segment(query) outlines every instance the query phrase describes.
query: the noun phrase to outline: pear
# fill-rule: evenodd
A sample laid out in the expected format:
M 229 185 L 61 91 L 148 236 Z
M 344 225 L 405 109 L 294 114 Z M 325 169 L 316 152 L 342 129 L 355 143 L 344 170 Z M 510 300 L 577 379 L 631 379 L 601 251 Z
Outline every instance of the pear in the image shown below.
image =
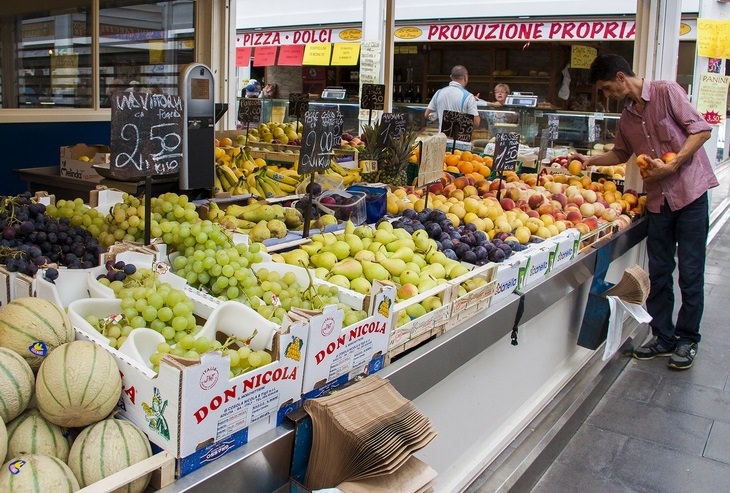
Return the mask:
M 350 256 L 350 247 L 345 241 L 337 240 L 334 244 L 326 245 L 323 251 L 328 251 L 334 253 L 338 260 L 342 260 Z
M 381 250 L 382 251 L 375 252 L 374 257 L 375 255 L 375 260 L 373 261 L 380 264 L 385 260 L 389 258 L 389 257 L 386 253 Z
M 423 256 L 415 254 L 411 260 L 411 262 L 415 264 L 419 267 L 419 271 L 429 263 L 424 259 L 424 257 Z
M 316 233 L 311 235 L 311 240 L 314 242 L 318 242 L 323 244 L 325 243 L 324 239 L 324 235 L 320 233 Z
M 317 267 L 321 267 L 325 268 L 329 271 L 336 264 L 338 260 L 337 256 L 333 253 L 328 251 L 324 251 L 316 254 L 310 257 L 311 264 Z
M 421 294 L 429 290 L 434 288 L 438 285 L 435 279 L 431 277 L 427 276 L 421 280 L 418 284 L 418 289 Z
M 385 230 L 391 232 L 392 232 L 394 228 L 390 222 L 386 220 L 382 221 L 378 224 L 376 229 L 379 230 Z
M 372 239 L 375 233 L 374 229 L 366 225 L 362 225 L 355 228 L 354 233 L 363 239 L 367 238 Z
M 344 232 L 345 235 L 352 234 L 354 234 L 355 229 L 355 225 L 352 221 L 348 219 L 345 223 Z
M 325 214 L 319 217 L 318 224 L 321 230 L 326 230 L 327 226 L 332 226 L 338 223 L 336 217 L 330 214 Z
M 415 248 L 415 245 L 413 241 L 409 236 L 408 238 L 400 239 L 391 242 L 385 243 L 386 249 L 390 252 L 394 252 L 403 247 L 408 247 L 412 252 Z
M 421 275 L 429 275 L 435 279 L 442 279 L 446 277 L 446 272 L 444 266 L 438 263 L 433 263 L 428 265 L 421 270 Z
M 430 239 L 427 233 L 423 230 L 418 230 L 413 233 L 412 238 L 416 249 L 421 252 L 427 252 L 431 246 Z M 418 233 L 425 233 L 422 235 L 416 234 Z
M 328 269 L 324 267 L 316 267 L 314 271 L 315 277 L 319 279 L 326 279 L 326 278 L 329 274 L 329 269 Z
M 406 262 L 401 259 L 386 258 L 379 263 L 393 276 L 400 276 L 402 272 L 406 269 Z
M 381 242 L 377 241 L 372 241 L 372 243 L 368 246 L 368 250 L 375 252 L 379 251 L 383 245 Z
M 406 230 L 402 228 L 395 228 L 393 231 L 394 235 L 399 239 L 411 239 L 411 234 Z
M 363 261 L 363 272 L 368 281 L 372 282 L 375 280 L 381 281 L 390 279 L 390 274 L 383 266 L 375 262 Z
M 355 254 L 364 248 L 362 239 L 354 234 L 344 234 L 344 241 L 350 246 L 350 250 L 351 254 Z
M 462 286 L 460 285 L 458 289 L 457 296 L 457 297 L 461 297 L 467 294 L 467 290 Z
M 437 296 L 432 296 L 423 300 L 421 303 L 427 312 L 431 312 L 443 306 L 441 299 Z
M 400 286 L 397 291 L 396 295 L 399 300 L 405 300 L 413 297 L 419 294 L 419 291 L 417 286 L 411 283 L 405 283 Z
M 362 294 L 368 295 L 370 293 L 372 286 L 368 280 L 363 277 L 360 277 L 355 279 L 351 280 L 350 285 L 350 289 L 351 289 Z
M 278 219 L 273 219 L 267 222 L 267 226 L 270 232 L 272 237 L 279 239 L 286 237 L 288 232 L 286 224 L 282 221 Z
M 362 241 L 363 249 L 368 249 L 370 245 L 373 242 L 372 238 L 362 238 L 361 241 Z
M 301 249 L 296 249 L 290 251 L 281 253 L 281 256 L 287 264 L 300 266 L 305 268 L 309 266 L 310 260 L 309 254 L 305 251 Z
M 408 248 L 404 246 L 394 251 L 390 256 L 390 258 L 395 259 L 400 259 L 406 262 L 410 262 L 412 259 L 414 254 L 413 250 Z
M 386 245 L 397 240 L 397 237 L 390 231 L 382 229 L 378 229 L 373 237 L 374 241 Z
M 406 308 L 406 312 L 411 319 L 414 319 L 424 315 L 428 312 L 421 303 L 414 303 Z
M 398 327 L 400 327 L 410 322 L 412 320 L 411 319 L 407 313 L 406 310 L 401 310 L 398 314 L 396 325 Z
M 363 268 L 360 262 L 352 258 L 346 258 L 333 266 L 331 270 L 333 275 L 343 275 L 350 281 L 357 278 L 361 278 L 363 273 Z
M 406 268 L 420 274 L 421 266 L 418 264 L 412 261 L 406 263 Z
M 349 289 L 350 289 L 350 282 L 348 278 L 343 275 L 333 275 L 327 278 L 327 280 L 331 283 L 344 288 Z
M 352 310 L 347 312 L 344 316 L 343 321 L 343 327 L 348 327 L 355 324 L 361 320 L 360 315 L 357 311 Z
M 410 284 L 417 285 L 420 280 L 420 274 L 416 271 L 407 268 L 401 272 L 399 276 L 401 284 Z
M 258 243 L 262 242 L 271 238 L 271 233 L 268 227 L 267 222 L 262 220 L 249 232 L 249 238 L 250 242 L 254 243 Z
M 375 261 L 375 253 L 372 252 L 364 249 L 359 251 L 354 255 L 354 259 L 361 261 L 367 260 L 368 261 Z
M 323 242 L 325 245 L 329 245 L 334 244 L 337 240 L 338 242 L 337 236 L 333 233 L 326 233 L 322 235 L 323 239 Z
M 461 264 L 456 264 L 452 269 L 447 272 L 447 274 L 450 279 L 454 279 L 463 275 L 469 272 L 469 269 L 465 266 Z
M 318 241 L 313 241 L 312 243 L 306 244 L 301 245 L 300 248 L 307 253 L 310 257 L 314 255 L 320 251 L 323 247 L 325 243 Z

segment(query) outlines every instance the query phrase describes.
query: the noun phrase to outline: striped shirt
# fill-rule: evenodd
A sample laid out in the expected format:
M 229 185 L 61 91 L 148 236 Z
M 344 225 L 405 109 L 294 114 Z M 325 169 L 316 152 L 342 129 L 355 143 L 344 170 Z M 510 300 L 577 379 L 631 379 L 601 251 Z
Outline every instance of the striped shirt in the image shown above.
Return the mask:
M 688 135 L 712 130 L 709 125 L 691 104 L 684 89 L 674 81 L 644 81 L 641 96 L 645 103 L 643 112 L 638 112 L 633 101 L 628 101 L 621 115 L 616 136 L 614 152 L 622 161 L 626 161 L 632 154 L 646 154 L 654 158 L 658 158 L 668 151 L 678 152 L 684 144 Z M 717 186 L 718 182 L 704 148 L 700 148 L 688 161 L 682 164 L 676 172 L 658 181 L 646 182 L 647 207 L 650 212 L 659 213 L 665 198 L 672 211 L 683 208 L 698 198 L 709 189 Z
M 478 116 L 477 103 L 476 98 L 461 85 L 455 81 L 451 81 L 448 86 L 440 89 L 436 92 L 429 103 L 428 108 L 438 114 L 439 122 L 439 129 L 441 129 L 441 123 L 443 120 L 443 112 L 446 110 L 469 114 L 474 116 Z

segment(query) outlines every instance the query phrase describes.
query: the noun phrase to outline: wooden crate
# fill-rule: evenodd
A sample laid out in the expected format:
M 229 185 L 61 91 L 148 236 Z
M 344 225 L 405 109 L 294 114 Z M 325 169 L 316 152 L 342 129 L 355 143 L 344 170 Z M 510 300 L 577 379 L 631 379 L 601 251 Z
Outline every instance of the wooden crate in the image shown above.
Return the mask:
M 385 365 L 390 364 L 393 359 L 403 354 L 407 351 L 414 349 L 425 344 L 434 338 L 440 336 L 444 331 L 444 327 L 442 324 L 441 326 L 435 327 L 412 338 L 401 344 L 390 347 L 385 359 Z
M 122 487 L 147 474 L 152 473 L 152 478 L 150 482 L 149 488 L 156 490 L 161 489 L 173 483 L 175 479 L 175 458 L 169 453 L 165 451 L 161 451 L 147 459 L 122 470 L 103 479 L 81 489 L 78 493 L 95 493 L 110 492 Z

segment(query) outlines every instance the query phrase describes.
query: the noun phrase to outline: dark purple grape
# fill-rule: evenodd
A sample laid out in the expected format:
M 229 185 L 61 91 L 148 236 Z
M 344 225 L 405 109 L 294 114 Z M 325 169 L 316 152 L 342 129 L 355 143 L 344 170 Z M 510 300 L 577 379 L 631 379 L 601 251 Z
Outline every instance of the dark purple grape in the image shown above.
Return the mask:
M 9 240 L 13 240 L 15 237 L 15 229 L 11 226 L 7 226 L 3 229 L 2 234 L 3 238 Z
M 107 273 L 105 276 L 110 282 L 116 280 L 116 276 L 117 272 L 109 271 L 111 272 L 107 272 Z
M 45 278 L 51 281 L 52 281 L 58 278 L 59 274 L 58 270 L 55 268 L 47 268 L 45 272 Z
M 131 275 L 135 273 L 136 271 L 136 266 L 133 264 L 128 264 L 124 266 L 123 272 L 127 275 Z
M 119 271 L 115 273 L 115 275 L 114 280 L 119 281 L 123 281 L 126 279 L 126 275 L 124 272 L 120 271 Z
M 118 270 L 123 270 L 126 264 L 122 261 L 118 261 L 114 264 L 114 268 Z
M 111 271 L 114 270 L 114 261 L 112 260 L 108 260 L 105 264 L 105 269 L 106 267 L 107 271 Z
M 32 263 L 28 263 L 26 268 L 25 273 L 31 276 L 33 276 L 37 273 L 38 269 L 37 265 L 31 262 Z

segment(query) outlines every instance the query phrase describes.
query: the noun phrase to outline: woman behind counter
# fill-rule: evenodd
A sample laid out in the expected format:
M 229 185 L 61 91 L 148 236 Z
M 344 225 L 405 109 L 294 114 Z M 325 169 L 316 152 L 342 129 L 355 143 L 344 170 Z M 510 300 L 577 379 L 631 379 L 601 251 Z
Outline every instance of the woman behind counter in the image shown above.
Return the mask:
M 508 85 L 503 83 L 500 83 L 495 86 L 494 90 L 495 102 L 487 102 L 487 107 L 500 107 L 505 105 L 506 98 L 510 92 L 510 89 Z

